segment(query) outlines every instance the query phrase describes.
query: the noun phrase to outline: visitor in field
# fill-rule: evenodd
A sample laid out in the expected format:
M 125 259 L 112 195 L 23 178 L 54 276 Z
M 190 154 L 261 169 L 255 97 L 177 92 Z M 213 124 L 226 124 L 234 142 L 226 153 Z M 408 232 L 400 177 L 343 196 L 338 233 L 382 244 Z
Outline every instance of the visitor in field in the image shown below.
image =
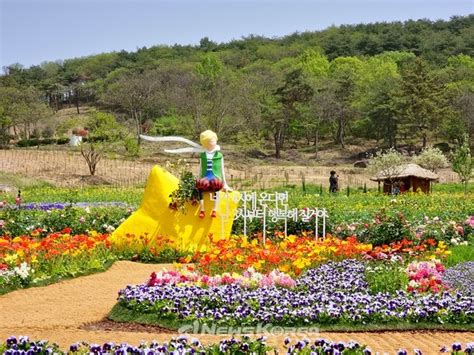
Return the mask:
M 329 182 L 330 185 L 329 190 L 330 192 L 335 193 L 339 190 L 338 182 L 339 178 L 335 171 L 331 171 L 330 173 Z

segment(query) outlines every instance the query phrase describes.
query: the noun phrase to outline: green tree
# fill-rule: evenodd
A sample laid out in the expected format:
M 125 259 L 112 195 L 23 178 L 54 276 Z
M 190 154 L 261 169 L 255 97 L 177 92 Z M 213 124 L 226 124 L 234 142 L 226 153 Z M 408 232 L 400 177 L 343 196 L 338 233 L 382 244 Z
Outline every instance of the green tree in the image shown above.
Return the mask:
M 153 116 L 154 111 L 159 104 L 159 96 L 162 94 L 160 80 L 156 71 L 151 72 L 146 72 L 138 74 L 126 73 L 107 88 L 109 89 L 102 95 L 102 101 L 104 104 L 118 112 L 126 114 L 133 124 L 137 139 L 137 143 L 140 144 L 140 135 L 143 131 L 143 126 L 145 122 Z
M 385 146 L 391 147 L 395 147 L 399 121 L 400 119 L 394 98 L 399 90 L 400 82 L 400 78 L 396 60 L 392 57 L 385 54 L 369 58 L 364 61 L 357 76 L 355 88 L 354 101 L 354 105 L 368 121 L 363 127 L 364 133 L 368 138 L 383 139 Z
M 369 160 L 369 170 L 372 174 L 376 174 L 378 176 L 389 180 L 392 186 L 395 180 L 399 174 L 403 171 L 404 167 L 405 160 L 404 156 L 391 147 L 388 151 L 379 151 L 374 154 Z
M 300 117 L 298 110 L 298 104 L 307 103 L 313 95 L 313 88 L 305 82 L 302 74 L 302 70 L 298 69 L 286 75 L 284 85 L 278 88 L 274 93 L 276 100 L 281 106 L 281 114 L 276 116 L 273 122 L 273 135 L 275 147 L 275 154 L 276 158 L 281 158 L 281 148 L 282 150 L 288 131 L 289 125 Z
M 468 142 L 469 138 L 466 133 L 464 136 L 464 141 L 461 146 L 456 149 L 453 155 L 453 162 L 452 160 L 453 167 L 453 171 L 457 173 L 461 182 L 464 186 L 465 193 L 467 193 L 467 187 L 470 180 L 472 176 L 472 170 L 474 163 L 471 154 L 469 144 Z
M 440 123 L 444 115 L 450 115 L 444 96 L 443 85 L 439 78 L 429 71 L 426 61 L 418 57 L 403 66 L 401 73 L 402 77 L 401 90 L 399 101 L 400 113 L 403 118 L 402 125 L 405 136 L 410 137 L 421 137 L 423 149 L 427 146 L 429 132 L 434 130 Z
M 115 118 L 112 114 L 97 111 L 93 111 L 89 116 L 87 124 L 89 131 L 87 142 L 81 143 L 79 146 L 80 151 L 88 166 L 90 174 L 94 176 L 96 173 L 97 166 L 104 154 L 112 151 L 118 147 L 123 146 L 125 134 L 122 126 L 118 124 Z
M 316 92 L 317 100 L 320 106 L 320 116 L 329 122 L 333 128 L 333 132 L 334 142 L 344 148 L 345 144 L 346 131 L 349 124 L 357 115 L 357 111 L 353 105 L 355 86 L 358 73 L 361 69 L 362 65 L 362 61 L 355 57 L 342 57 L 334 59 L 330 64 L 329 77 L 324 81 Z

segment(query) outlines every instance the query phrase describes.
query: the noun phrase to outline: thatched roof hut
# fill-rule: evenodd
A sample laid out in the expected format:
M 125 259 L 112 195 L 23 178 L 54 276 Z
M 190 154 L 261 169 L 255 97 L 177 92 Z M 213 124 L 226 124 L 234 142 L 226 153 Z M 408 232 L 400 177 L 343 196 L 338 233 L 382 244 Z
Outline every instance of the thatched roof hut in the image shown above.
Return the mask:
M 402 193 L 409 190 L 416 191 L 420 188 L 424 193 L 429 193 L 431 181 L 435 181 L 439 179 L 438 175 L 429 170 L 423 168 L 416 164 L 408 164 L 397 168 L 381 171 L 371 178 L 371 180 L 385 183 L 382 190 L 386 193 Z

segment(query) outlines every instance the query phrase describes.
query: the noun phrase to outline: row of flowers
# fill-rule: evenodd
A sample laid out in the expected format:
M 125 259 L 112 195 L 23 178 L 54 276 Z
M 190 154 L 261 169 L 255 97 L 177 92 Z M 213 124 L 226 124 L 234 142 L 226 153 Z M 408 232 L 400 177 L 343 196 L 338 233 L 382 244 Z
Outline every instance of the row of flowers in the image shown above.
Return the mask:
M 357 236 L 358 240 L 378 246 L 384 244 L 399 241 L 404 238 L 412 240 L 416 243 L 429 239 L 456 245 L 466 243 L 473 236 L 474 224 L 474 216 L 458 215 L 454 219 L 447 216 L 437 217 L 428 217 L 408 218 L 404 213 L 388 208 L 384 209 L 359 216 L 351 210 L 342 220 L 330 213 L 328 228 L 334 236 L 342 238 Z M 121 202 L 92 203 L 34 203 L 22 204 L 20 209 L 18 206 L 0 208 L 3 216 L 0 220 L 0 233 L 15 236 L 26 234 L 32 230 L 39 228 L 48 232 L 58 231 L 66 227 L 72 227 L 75 233 L 83 233 L 88 230 L 96 230 L 100 232 L 112 232 L 134 209 Z M 312 230 L 314 222 L 309 224 L 297 226 L 287 229 L 294 234 L 300 234 L 305 230 Z M 402 206 L 405 213 L 410 214 L 409 209 L 419 208 L 414 203 L 408 206 Z M 267 225 L 267 230 L 281 231 L 281 226 Z M 239 234 L 239 221 L 235 221 L 234 233 Z M 330 206 L 336 199 L 326 201 Z M 256 228 L 255 233 L 262 229 Z
M 205 274 L 212 275 L 227 272 L 231 273 L 235 272 L 240 273 L 250 267 L 262 273 L 268 273 L 275 269 L 293 275 L 299 275 L 308 268 L 314 267 L 327 260 L 341 260 L 351 258 L 360 258 L 368 260 L 398 260 L 403 257 L 412 258 L 418 258 L 422 257 L 442 259 L 447 257 L 450 253 L 446 244 L 442 241 L 437 241 L 429 239 L 417 244 L 410 240 L 405 239 L 386 245 L 374 247 L 370 244 L 360 243 L 354 235 L 343 240 L 332 236 L 317 240 L 313 237 L 306 236 L 304 232 L 302 236 L 285 236 L 274 237 L 275 240 L 267 239 L 265 244 L 260 240 L 256 239 L 250 240 L 243 236 L 234 236 L 226 240 L 212 241 L 207 251 L 197 253 L 181 260 L 186 263 L 193 262 L 199 270 Z
M 58 232 L 46 234 L 42 229 L 33 230 L 29 235 L 16 237 L 0 236 L 0 288 L 10 285 L 26 286 L 52 277 L 75 276 L 85 271 L 94 270 L 101 270 L 113 260 L 122 259 L 161 262 L 172 262 L 179 259 L 184 263 L 194 262 L 198 271 L 205 275 L 240 274 L 250 269 L 262 275 L 263 282 L 270 282 L 268 275 L 274 270 L 274 276 L 286 274 L 293 277 L 328 260 L 341 260 L 349 258 L 397 260 L 400 256 L 417 257 L 431 255 L 438 258 L 444 258 L 449 252 L 445 243 L 432 240 L 414 246 L 412 241 L 405 240 L 388 245 L 374 248 L 369 244 L 359 243 L 355 237 L 350 237 L 345 240 L 332 237 L 317 240 L 306 235 L 298 236 L 278 237 L 279 241 L 267 240 L 265 244 L 257 239 L 250 240 L 246 237 L 236 236 L 226 240 L 212 241 L 207 251 L 184 257 L 167 238 L 155 238 L 153 244 L 147 236 L 125 235 L 118 244 L 109 242 L 110 234 L 92 231 L 84 234 L 73 234 L 71 228 L 66 228 Z M 292 282 L 283 277 L 284 282 Z
M 227 273 L 211 276 L 202 274 L 196 271 L 191 267 L 187 267 L 177 271 L 167 271 L 153 272 L 146 286 L 161 286 L 166 285 L 185 286 L 194 285 L 202 287 L 215 287 L 215 286 L 236 284 L 248 288 L 271 287 L 276 286 L 290 288 L 296 287 L 296 281 L 288 275 L 278 270 L 274 270 L 267 274 L 256 272 L 252 267 L 240 274 L 234 273 L 233 274 Z
M 30 235 L 16 237 L 0 236 L 0 293 L 22 287 L 38 284 L 43 284 L 60 278 L 77 276 L 95 271 L 101 271 L 108 267 L 114 260 L 121 259 L 163 262 L 172 262 L 184 255 L 169 247 L 169 242 L 164 238 L 153 247 L 142 248 L 140 255 L 135 252 L 137 243 L 146 244 L 146 237 L 127 236 L 122 240 L 120 245 L 114 245 L 110 240 L 110 235 L 94 231 L 84 234 L 72 234 L 71 228 L 66 228 L 58 232 L 47 234 L 44 238 L 42 230 L 33 230 Z
M 226 240 L 213 241 L 206 252 L 198 252 L 194 256 L 181 260 L 185 262 L 194 262 L 199 270 L 208 275 L 219 274 L 225 272 L 241 272 L 251 267 L 262 273 L 268 273 L 275 269 L 294 275 L 299 275 L 304 270 L 327 260 L 340 260 L 360 256 L 372 250 L 372 245 L 359 243 L 355 237 L 343 240 L 329 236 L 324 239 L 317 239 L 303 235 L 302 237 L 294 236 L 282 237 L 280 241 L 274 241 L 267 239 L 265 244 L 257 239 L 250 240 L 244 236 L 235 236 Z
M 32 204 L 24 205 L 20 208 L 0 208 L 0 235 L 7 235 L 13 237 L 27 235 L 35 231 L 39 231 L 38 237 L 45 237 L 47 234 L 60 231 L 66 228 L 70 228 L 75 234 L 84 234 L 91 230 L 95 230 L 101 233 L 109 233 L 115 230 L 133 211 L 133 209 L 123 204 L 117 203 L 97 203 L 93 204 L 79 203 L 74 204 L 54 203 L 45 203 L 43 204 Z
M 212 287 L 235 284 L 247 288 L 277 287 L 296 288 L 297 282 L 292 277 L 276 269 L 267 274 L 263 274 L 256 271 L 251 267 L 241 274 L 235 273 L 225 273 L 217 275 L 207 275 L 195 270 L 194 266 L 187 266 L 175 264 L 176 270 L 164 270 L 152 273 L 147 284 L 148 287 L 170 285 L 178 287 L 194 286 L 203 287 Z M 439 260 L 434 259 L 427 261 L 413 261 L 407 266 L 405 270 L 408 282 L 406 286 L 406 291 L 411 292 L 423 293 L 428 292 L 436 293 L 451 289 L 474 294 L 472 282 L 474 274 L 474 262 L 466 262 L 449 269 L 447 276 L 446 269 Z M 365 267 L 366 277 L 368 272 L 375 272 L 383 266 L 378 266 L 375 270 L 371 265 Z
M 474 234 L 474 216 L 468 217 L 465 221 L 443 220 L 438 217 L 430 218 L 425 216 L 422 221 L 410 222 L 406 219 L 404 213 L 397 213 L 390 215 L 382 211 L 376 214 L 372 220 L 357 222 L 345 222 L 338 225 L 333 228 L 333 234 L 338 237 L 356 236 L 359 240 L 372 243 L 377 246 L 399 241 L 403 239 L 408 239 L 418 244 L 428 240 L 442 241 L 450 245 L 467 245 Z
M 162 343 L 155 341 L 148 343 L 143 341 L 138 347 L 125 343 L 118 344 L 111 342 L 107 342 L 101 345 L 82 342 L 72 344 L 67 351 L 63 350 L 56 344 L 52 344 L 45 340 L 37 341 L 31 340 L 26 336 L 10 337 L 4 343 L 0 343 L 0 352 L 6 355 L 55 354 L 84 354 L 147 355 L 158 354 L 162 355 L 175 354 L 256 354 L 278 353 L 277 350 L 267 345 L 265 336 L 254 339 L 244 335 L 239 339 L 234 338 L 224 339 L 217 344 L 203 345 L 198 339 L 189 339 L 184 336 L 179 336 Z M 307 338 L 293 342 L 289 338 L 285 338 L 282 345 L 286 350 L 286 354 L 343 355 L 369 355 L 374 354 L 370 348 L 355 341 L 348 342 L 319 339 L 312 341 Z M 467 343 L 464 347 L 461 343 L 457 342 L 452 344 L 450 348 L 446 346 L 440 348 L 439 353 L 445 353 L 449 352 L 453 355 L 474 354 L 474 343 Z M 392 353 L 399 355 L 407 355 L 410 353 L 405 349 L 398 349 Z M 413 355 L 423 355 L 422 351 L 418 349 L 413 349 Z
M 295 288 L 268 287 L 253 289 L 246 288 L 237 283 L 220 285 L 213 287 L 201 287 L 195 284 L 184 287 L 169 284 L 150 286 L 146 284 L 128 286 L 119 292 L 119 304 L 131 310 L 143 313 L 160 313 L 163 317 L 182 321 L 191 321 L 198 320 L 203 323 L 213 323 L 229 325 L 254 325 L 258 323 L 298 326 L 313 324 L 349 324 L 417 322 L 468 324 L 474 322 L 474 305 L 472 301 L 472 294 L 462 292 L 417 293 L 398 290 L 393 294 L 382 292 L 371 294 L 365 275 L 366 263 L 354 260 L 345 260 L 341 262 L 328 262 L 316 268 L 309 270 L 297 280 Z

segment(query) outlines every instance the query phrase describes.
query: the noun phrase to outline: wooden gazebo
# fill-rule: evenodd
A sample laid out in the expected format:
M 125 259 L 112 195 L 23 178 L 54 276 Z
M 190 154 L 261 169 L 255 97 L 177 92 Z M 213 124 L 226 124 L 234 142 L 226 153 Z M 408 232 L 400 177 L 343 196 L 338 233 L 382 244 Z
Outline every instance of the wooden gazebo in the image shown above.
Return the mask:
M 438 175 L 429 170 L 423 168 L 416 164 L 409 164 L 402 166 L 398 169 L 384 170 L 380 172 L 371 178 L 372 181 L 383 182 L 383 193 L 402 193 L 410 190 L 414 192 L 420 190 L 426 193 L 430 193 L 430 185 L 432 181 L 436 181 L 439 179 Z

